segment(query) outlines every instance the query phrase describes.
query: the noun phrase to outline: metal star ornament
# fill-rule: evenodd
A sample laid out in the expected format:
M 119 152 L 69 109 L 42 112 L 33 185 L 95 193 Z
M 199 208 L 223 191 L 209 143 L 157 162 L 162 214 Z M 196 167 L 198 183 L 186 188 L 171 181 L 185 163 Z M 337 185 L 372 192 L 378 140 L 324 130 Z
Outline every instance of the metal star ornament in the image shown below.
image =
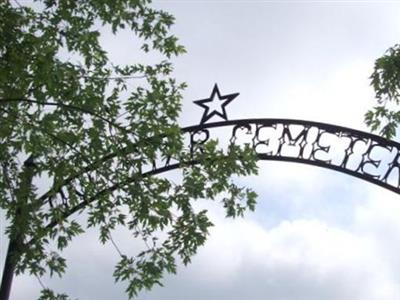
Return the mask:
M 225 120 L 228 120 L 225 108 L 227 105 L 239 95 L 239 93 L 235 93 L 221 96 L 219 89 L 217 84 L 215 84 L 211 94 L 209 98 L 193 101 L 196 104 L 205 109 L 200 124 L 202 124 L 206 122 L 215 115 L 219 116 Z

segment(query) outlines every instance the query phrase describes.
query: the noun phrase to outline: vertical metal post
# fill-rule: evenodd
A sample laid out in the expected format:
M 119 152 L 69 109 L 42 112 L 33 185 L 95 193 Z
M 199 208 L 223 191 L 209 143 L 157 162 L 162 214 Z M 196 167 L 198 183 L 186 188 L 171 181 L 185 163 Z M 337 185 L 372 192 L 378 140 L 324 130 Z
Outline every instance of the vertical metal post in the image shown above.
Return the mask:
M 4 267 L 3 272 L 0 289 L 0 300 L 8 300 L 9 298 L 12 284 L 15 268 L 15 261 L 17 253 L 16 252 L 16 242 L 12 240 L 11 240 L 8 246 L 5 263 Z
M 28 200 L 34 174 L 35 163 L 32 154 L 24 163 L 24 167 L 21 176 L 21 184 L 19 188 L 15 193 L 17 203 L 17 207 L 12 225 L 13 226 L 9 235 L 10 241 L 7 252 L 6 257 L 2 278 L 0 290 L 0 300 L 8 300 L 9 298 L 16 265 L 20 255 L 23 250 L 23 245 L 25 229 L 28 227 Z

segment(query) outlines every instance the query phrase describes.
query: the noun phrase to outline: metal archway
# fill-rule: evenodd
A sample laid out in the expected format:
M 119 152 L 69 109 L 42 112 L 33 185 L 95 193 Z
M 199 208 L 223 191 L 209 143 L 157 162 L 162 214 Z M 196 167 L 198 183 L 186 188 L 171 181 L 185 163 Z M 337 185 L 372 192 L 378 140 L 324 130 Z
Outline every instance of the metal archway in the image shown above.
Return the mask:
M 217 131 L 222 128 L 227 142 L 233 144 L 249 144 L 257 154 L 260 160 L 270 160 L 302 163 L 330 169 L 356 177 L 394 192 L 400 195 L 400 143 L 369 133 L 349 128 L 324 123 L 300 120 L 280 119 L 250 119 L 228 120 L 225 107 L 240 94 L 236 93 L 221 96 L 216 83 L 210 97 L 205 99 L 194 101 L 198 105 L 205 109 L 200 124 L 187 127 L 181 129 L 188 141 L 188 146 L 191 153 L 202 150 L 203 145 L 210 140 L 221 136 Z M 139 176 L 150 176 L 180 168 L 182 164 L 170 158 L 155 161 L 148 171 L 140 172 Z M 66 209 L 62 214 L 62 218 L 66 218 L 95 201 L 96 197 L 85 199 L 71 207 L 66 204 Z M 57 225 L 57 220 L 52 220 L 45 227 L 43 233 Z M 7 291 L 8 295 L 13 273 L 9 272 L 6 279 Z M 95 195 L 116 190 L 120 185 L 120 183 L 99 192 Z M 225 120 L 221 122 L 207 123 L 213 116 L 219 116 Z M 51 199 L 46 193 L 42 198 L 48 200 L 43 203 L 53 206 Z M 211 109 L 208 103 L 216 101 L 220 107 Z M 24 245 L 29 246 L 36 241 L 32 239 Z M 197 164 L 196 160 L 188 163 Z

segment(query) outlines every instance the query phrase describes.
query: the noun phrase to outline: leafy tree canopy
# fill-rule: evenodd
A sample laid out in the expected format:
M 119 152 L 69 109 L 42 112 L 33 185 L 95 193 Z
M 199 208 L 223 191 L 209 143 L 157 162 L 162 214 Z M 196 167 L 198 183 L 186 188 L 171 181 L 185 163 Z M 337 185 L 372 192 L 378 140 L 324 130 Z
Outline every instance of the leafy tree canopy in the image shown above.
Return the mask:
M 168 13 L 152 8 L 149 0 L 43 0 L 24 6 L 16 1 L 0 1 L 0 207 L 5 211 L 10 224 L 6 231 L 13 245 L 11 254 L 12 268 L 17 274 L 27 272 L 39 277 L 46 273 L 63 275 L 67 263 L 60 254 L 74 236 L 82 233 L 86 227 L 99 227 L 100 240 L 104 243 L 112 241 L 111 232 L 121 225 L 132 231 L 133 235 L 146 243 L 146 249 L 137 253 L 122 253 L 114 272 L 115 280 L 126 282 L 128 297 L 134 297 L 142 288 L 149 289 L 155 284 L 161 284 L 162 274 L 175 272 L 177 259 L 187 263 L 200 245 L 204 243 L 211 223 L 205 211 L 193 209 L 193 200 L 205 198 L 214 199 L 223 192 L 222 203 L 229 217 L 241 216 L 246 208 L 254 209 L 256 193 L 236 185 L 230 178 L 234 175 L 248 175 L 256 172 L 255 157 L 250 149 L 231 146 L 224 150 L 219 149 L 217 142 L 213 140 L 194 153 L 190 153 L 185 149 L 177 118 L 180 113 L 182 94 L 185 84 L 177 82 L 172 75 L 171 58 L 184 53 L 185 49 L 169 31 L 175 19 Z M 100 28 L 106 28 L 116 35 L 123 30 L 129 30 L 144 53 L 156 53 L 161 59 L 155 64 L 144 64 L 132 57 L 131 63 L 124 65 L 113 63 L 100 43 Z M 182 180 L 177 183 L 162 177 L 146 176 L 142 170 L 158 159 L 172 158 L 181 164 Z M 46 288 L 42 290 L 41 299 L 67 299 L 66 295 L 59 295 Z M 84 212 L 85 223 L 78 222 L 73 213 Z M 142 78 L 133 84 L 127 83 L 134 78 Z
M 375 61 L 374 71 L 371 76 L 371 84 L 374 89 L 377 100 L 377 106 L 374 107 L 366 113 L 365 118 L 366 124 L 374 131 L 379 131 L 380 134 L 387 138 L 393 138 L 396 134 L 396 130 L 400 122 L 400 112 L 399 108 L 400 100 L 400 45 L 398 44 L 386 50 L 386 53 Z

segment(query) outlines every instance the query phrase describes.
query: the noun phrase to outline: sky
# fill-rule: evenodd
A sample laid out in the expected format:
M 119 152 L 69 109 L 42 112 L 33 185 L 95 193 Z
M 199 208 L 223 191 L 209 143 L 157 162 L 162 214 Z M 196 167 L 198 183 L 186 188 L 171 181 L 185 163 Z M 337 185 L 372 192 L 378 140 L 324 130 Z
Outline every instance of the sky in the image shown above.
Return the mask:
M 389 300 L 400 299 L 400 197 L 382 188 L 341 173 L 299 164 L 276 162 L 260 162 L 259 175 L 238 180 L 259 193 L 257 209 L 240 220 L 225 219 L 223 210 L 215 203 L 204 203 L 215 225 L 206 244 L 193 259 L 192 264 L 179 267 L 177 275 L 166 276 L 163 286 L 140 294 L 138 299 L 191 300 Z M 154 1 L 154 6 L 171 12 L 176 18 L 176 23 L 172 30 L 187 48 L 188 53 L 174 60 L 176 78 L 187 83 L 180 122 L 182 126 L 198 124 L 204 111 L 191 101 L 209 97 L 214 83 L 218 83 L 222 94 L 239 92 L 240 96 L 227 107 L 228 119 L 251 118 L 283 118 L 302 119 L 340 125 L 367 131 L 362 115 L 374 104 L 374 95 L 368 78 L 372 71 L 375 59 L 383 54 L 386 49 L 400 41 L 400 1 L 200 1 Z M 62 280 L 43 280 L 51 287 L 81 300 L 93 300 L 126 299 L 123 284 L 114 284 L 111 271 L 119 256 L 111 245 L 101 246 L 95 231 L 89 231 L 76 239 L 65 252 L 69 267 Z M 34 299 L 41 288 L 35 278 L 19 275 L 14 282 L 11 299 L 20 300 Z M 134 60 L 127 36 L 123 35 L 117 42 L 107 35 L 103 39 L 104 45 L 114 59 L 123 63 Z M 122 229 L 114 238 L 123 250 L 128 251 L 135 244 Z

